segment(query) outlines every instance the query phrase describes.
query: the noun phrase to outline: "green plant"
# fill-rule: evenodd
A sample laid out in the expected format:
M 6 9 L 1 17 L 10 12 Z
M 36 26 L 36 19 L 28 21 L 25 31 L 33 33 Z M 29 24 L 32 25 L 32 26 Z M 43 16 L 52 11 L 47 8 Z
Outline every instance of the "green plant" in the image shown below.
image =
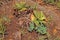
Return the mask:
M 44 24 L 42 24 L 38 27 L 36 27 L 36 32 L 40 33 L 41 34 L 46 34 L 47 33 L 47 29 Z
M 20 11 L 22 11 L 26 10 L 32 6 L 27 5 L 25 2 L 19 2 L 21 3 L 16 3 L 14 7 Z
M 46 20 L 46 18 L 42 11 L 34 10 L 34 14 L 35 16 L 38 20 L 43 21 L 45 18 Z
M 33 5 L 29 5 L 24 2 L 19 2 L 21 3 L 16 3 L 14 7 L 17 9 L 19 9 L 19 11 L 23 11 L 29 9 L 30 8 L 36 10 L 37 6 L 37 3 Z
M 40 11 L 34 10 L 34 14 L 32 14 L 31 18 L 31 22 L 33 22 L 34 24 L 29 27 L 31 31 L 31 28 L 33 32 L 33 29 L 37 31 L 35 32 L 37 32 L 41 34 L 46 34 L 47 33 L 47 29 L 45 23 L 46 18 L 42 11 Z M 31 24 L 32 24 L 33 23 L 31 23 Z M 34 27 L 34 25 L 35 25 L 35 26 Z

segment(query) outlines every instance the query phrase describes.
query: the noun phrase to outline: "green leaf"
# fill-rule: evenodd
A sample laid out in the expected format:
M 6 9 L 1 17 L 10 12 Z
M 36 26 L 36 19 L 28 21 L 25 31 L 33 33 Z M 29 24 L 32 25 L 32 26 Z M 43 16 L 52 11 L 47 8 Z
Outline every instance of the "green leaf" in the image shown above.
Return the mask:
M 19 11 L 23 11 L 28 9 L 27 8 L 23 8 Z
M 32 14 L 31 17 L 31 21 L 35 23 L 36 26 L 40 25 L 39 24 L 39 22 L 36 17 Z
M 28 29 L 30 32 L 33 31 L 34 27 L 34 23 L 32 22 L 31 21 L 29 28 Z
M 39 19 L 41 16 L 40 11 L 34 10 L 34 13 L 35 17 Z
M 39 13 L 41 13 L 41 17 L 40 20 L 42 20 L 46 19 L 46 18 L 42 11 Z
M 38 20 L 35 20 L 33 21 L 37 27 L 38 26 L 40 25 Z
M 40 24 L 42 25 L 36 28 L 36 32 L 43 34 L 46 34 L 47 33 L 47 29 L 44 24 Z
M 42 11 L 40 11 L 34 10 L 34 13 L 35 17 L 39 19 L 39 20 L 43 20 L 46 19 L 46 18 Z

